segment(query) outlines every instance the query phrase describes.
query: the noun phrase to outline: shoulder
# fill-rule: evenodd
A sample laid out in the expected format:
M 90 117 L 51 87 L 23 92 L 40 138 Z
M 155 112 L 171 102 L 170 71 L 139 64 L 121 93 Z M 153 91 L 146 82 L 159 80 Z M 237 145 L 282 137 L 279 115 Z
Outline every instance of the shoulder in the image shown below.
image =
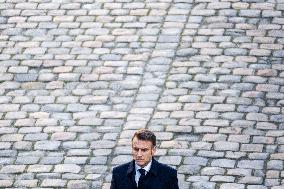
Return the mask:
M 126 173 L 129 167 L 132 162 L 127 162 L 129 163 L 125 163 L 117 166 L 113 168 L 113 174 L 115 174 Z
M 161 172 L 167 175 L 168 176 L 174 176 L 174 178 L 177 174 L 177 170 L 171 167 L 170 166 L 163 163 L 161 163 L 157 161 L 156 162 L 159 168 L 159 172 Z

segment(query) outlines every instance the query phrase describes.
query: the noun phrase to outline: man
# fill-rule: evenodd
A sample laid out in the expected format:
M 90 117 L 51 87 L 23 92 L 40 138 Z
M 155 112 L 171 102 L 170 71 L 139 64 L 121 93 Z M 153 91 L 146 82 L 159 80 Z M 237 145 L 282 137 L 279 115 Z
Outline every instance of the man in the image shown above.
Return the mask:
M 113 171 L 110 189 L 179 189 L 178 185 L 177 172 L 176 170 L 164 164 L 157 162 L 153 157 L 156 151 L 156 137 L 153 132 L 145 129 L 141 129 L 135 133 L 132 139 L 132 151 L 133 161 L 119 166 L 114 168 Z

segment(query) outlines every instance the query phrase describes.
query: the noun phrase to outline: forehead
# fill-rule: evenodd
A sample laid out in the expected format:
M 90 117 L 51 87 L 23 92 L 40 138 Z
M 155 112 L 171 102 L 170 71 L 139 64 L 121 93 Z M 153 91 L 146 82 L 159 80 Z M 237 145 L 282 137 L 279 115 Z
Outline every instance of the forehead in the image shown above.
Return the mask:
M 135 137 L 132 142 L 133 147 L 140 148 L 151 148 L 152 146 L 152 142 L 147 140 L 140 140 L 136 137 Z

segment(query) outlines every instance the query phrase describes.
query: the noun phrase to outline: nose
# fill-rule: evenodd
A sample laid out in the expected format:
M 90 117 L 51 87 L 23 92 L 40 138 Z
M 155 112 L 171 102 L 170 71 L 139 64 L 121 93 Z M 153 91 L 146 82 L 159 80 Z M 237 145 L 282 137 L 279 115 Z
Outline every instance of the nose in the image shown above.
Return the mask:
M 137 151 L 137 156 L 141 157 L 142 155 L 142 151 L 139 149 L 138 153 Z

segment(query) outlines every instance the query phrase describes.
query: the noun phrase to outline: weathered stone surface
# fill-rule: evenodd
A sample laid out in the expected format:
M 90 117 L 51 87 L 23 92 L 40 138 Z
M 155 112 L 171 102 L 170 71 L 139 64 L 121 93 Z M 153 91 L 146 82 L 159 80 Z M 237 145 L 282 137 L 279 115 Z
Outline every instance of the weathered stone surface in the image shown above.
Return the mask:
M 60 165 L 55 165 L 54 172 L 64 173 L 68 172 L 67 173 L 71 172 L 69 173 L 76 173 L 80 172 L 81 168 L 80 166 L 73 164 L 60 164 L 62 165 L 58 164 Z
M 66 183 L 66 181 L 61 179 L 44 179 L 41 185 L 43 187 L 64 187 Z
M 23 173 L 26 167 L 25 165 L 7 165 L 3 167 L 2 168 L 0 172 L 1 173 L 7 173 L 5 174 L 11 173 L 9 174 L 14 173 Z
M 283 188 L 284 116 L 284 81 L 283 50 L 284 38 L 283 0 L 274 1 L 254 0 L 215 1 L 211 0 L 141 1 L 119 0 L 78 0 L 74 1 L 0 0 L 0 146 L 0 188 L 110 188 L 112 167 L 131 160 L 131 139 L 136 129 L 147 128 L 155 132 L 157 137 L 157 159 L 177 169 L 180 189 L 192 188 L 247 189 Z

